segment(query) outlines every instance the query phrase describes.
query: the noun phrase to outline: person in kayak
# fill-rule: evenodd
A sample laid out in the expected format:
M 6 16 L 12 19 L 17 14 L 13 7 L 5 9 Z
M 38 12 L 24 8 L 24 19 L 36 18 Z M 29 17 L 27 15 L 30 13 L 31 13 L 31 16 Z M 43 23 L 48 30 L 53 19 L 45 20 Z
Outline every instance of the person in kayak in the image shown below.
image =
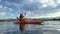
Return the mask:
M 24 17 L 21 13 L 19 19 L 20 22 L 19 26 L 21 32 L 22 31 L 24 30 L 24 21 L 23 23 L 24 19 Z

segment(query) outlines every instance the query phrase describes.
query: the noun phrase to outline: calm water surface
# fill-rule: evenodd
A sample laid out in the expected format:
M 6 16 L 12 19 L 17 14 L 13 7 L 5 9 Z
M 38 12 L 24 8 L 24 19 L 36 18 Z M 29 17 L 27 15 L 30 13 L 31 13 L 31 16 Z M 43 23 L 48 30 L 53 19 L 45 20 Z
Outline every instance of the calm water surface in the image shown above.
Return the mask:
M 23 33 L 19 31 L 19 25 L 16 25 L 12 22 L 0 22 L 0 34 L 60 34 L 60 21 L 44 21 L 44 25 L 34 25 L 28 24 L 30 25 L 25 25 L 25 29 Z

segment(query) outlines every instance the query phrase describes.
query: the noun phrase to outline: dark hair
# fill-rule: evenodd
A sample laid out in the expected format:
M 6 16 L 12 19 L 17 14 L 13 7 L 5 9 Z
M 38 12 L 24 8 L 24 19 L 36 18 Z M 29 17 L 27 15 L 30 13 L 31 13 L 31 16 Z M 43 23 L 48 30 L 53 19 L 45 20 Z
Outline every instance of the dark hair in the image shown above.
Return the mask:
M 18 20 L 22 20 L 22 16 L 24 15 L 20 14 L 20 19 Z

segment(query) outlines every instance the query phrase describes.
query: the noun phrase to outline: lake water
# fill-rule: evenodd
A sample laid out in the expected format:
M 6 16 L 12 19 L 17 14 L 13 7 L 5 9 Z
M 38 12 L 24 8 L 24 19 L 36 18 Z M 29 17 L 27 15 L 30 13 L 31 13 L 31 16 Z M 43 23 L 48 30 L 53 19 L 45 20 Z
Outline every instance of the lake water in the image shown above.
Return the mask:
M 60 34 L 60 21 L 44 21 L 44 23 L 43 21 L 44 25 L 36 25 L 28 24 L 30 25 L 26 24 L 25 27 L 25 28 L 24 32 L 20 32 L 19 29 L 19 25 L 16 25 L 12 22 L 0 22 L 0 34 Z

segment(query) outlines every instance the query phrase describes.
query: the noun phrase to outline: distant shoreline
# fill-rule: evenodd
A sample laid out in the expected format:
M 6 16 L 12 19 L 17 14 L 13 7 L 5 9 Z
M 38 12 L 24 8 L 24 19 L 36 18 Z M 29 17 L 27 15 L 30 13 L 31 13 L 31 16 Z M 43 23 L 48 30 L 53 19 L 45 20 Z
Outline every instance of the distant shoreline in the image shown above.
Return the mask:
M 10 20 L 0 20 L 0 22 L 12 22 L 12 21 L 16 21 L 17 19 L 10 19 Z M 48 19 L 47 20 L 43 20 L 43 21 L 60 21 L 60 20 L 53 20 L 51 19 L 51 20 Z M 32 20 L 39 20 L 39 19 L 32 19 Z M 40 20 L 42 20 L 40 19 Z

